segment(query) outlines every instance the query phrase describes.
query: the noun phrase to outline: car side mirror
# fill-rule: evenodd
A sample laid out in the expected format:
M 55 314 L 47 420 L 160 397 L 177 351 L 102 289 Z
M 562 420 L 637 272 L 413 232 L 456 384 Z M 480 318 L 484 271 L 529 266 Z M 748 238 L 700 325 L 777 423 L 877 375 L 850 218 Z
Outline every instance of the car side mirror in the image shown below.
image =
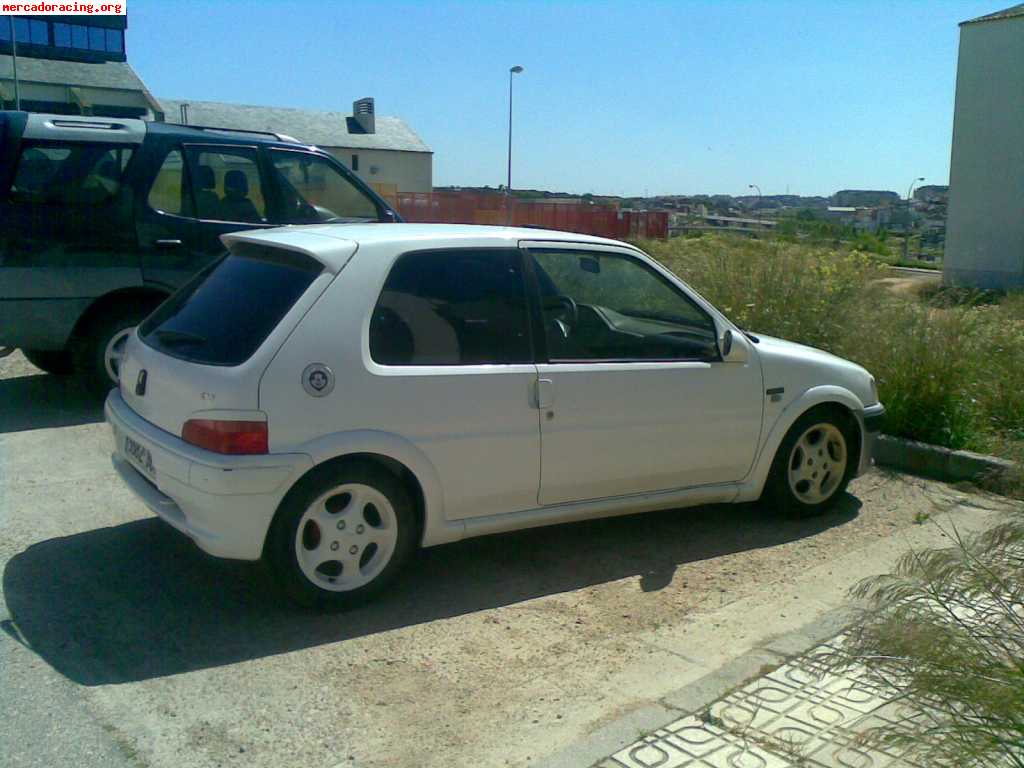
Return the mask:
M 723 358 L 728 358 L 732 350 L 733 344 L 733 334 L 731 329 L 726 329 L 722 335 L 721 346 L 721 353 Z
M 730 328 L 726 328 L 720 335 L 719 344 L 719 348 L 723 362 L 746 362 L 749 357 L 749 343 L 743 335 L 736 332 Z

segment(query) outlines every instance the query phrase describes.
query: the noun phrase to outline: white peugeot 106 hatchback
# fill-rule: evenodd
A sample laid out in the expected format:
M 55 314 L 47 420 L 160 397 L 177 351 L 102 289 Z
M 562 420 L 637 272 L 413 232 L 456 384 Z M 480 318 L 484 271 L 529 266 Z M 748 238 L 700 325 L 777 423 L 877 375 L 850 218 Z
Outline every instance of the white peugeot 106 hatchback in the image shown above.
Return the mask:
M 872 376 L 853 363 L 808 347 L 744 332 L 660 264 L 627 243 L 562 232 L 482 226 L 339 224 L 264 230 L 222 236 L 229 253 L 186 285 L 140 325 L 126 347 L 118 389 L 108 396 L 105 413 L 115 436 L 114 466 L 125 481 L 155 513 L 214 556 L 267 561 L 288 593 L 301 603 L 329 608 L 350 604 L 382 590 L 416 548 L 515 529 L 656 509 L 768 498 L 767 508 L 807 515 L 824 510 L 870 462 L 871 444 L 883 411 Z

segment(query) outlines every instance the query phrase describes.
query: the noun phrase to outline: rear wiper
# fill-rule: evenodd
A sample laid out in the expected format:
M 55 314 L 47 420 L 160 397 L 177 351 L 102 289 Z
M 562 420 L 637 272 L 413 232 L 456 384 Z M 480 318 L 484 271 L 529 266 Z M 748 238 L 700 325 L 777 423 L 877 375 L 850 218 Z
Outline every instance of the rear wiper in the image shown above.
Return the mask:
M 155 332 L 156 337 L 161 341 L 168 344 L 205 344 L 207 340 L 205 337 L 199 335 L 181 331 L 171 330 L 159 330 Z

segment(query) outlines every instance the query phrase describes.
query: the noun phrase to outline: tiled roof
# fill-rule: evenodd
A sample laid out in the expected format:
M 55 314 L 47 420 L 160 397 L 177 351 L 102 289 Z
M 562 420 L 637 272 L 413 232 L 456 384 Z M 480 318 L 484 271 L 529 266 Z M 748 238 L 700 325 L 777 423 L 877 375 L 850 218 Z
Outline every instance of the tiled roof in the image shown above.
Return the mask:
M 217 102 L 160 99 L 168 122 L 180 122 L 181 104 L 188 104 L 188 123 L 193 125 L 273 132 L 289 135 L 303 142 L 328 147 L 432 152 L 429 148 L 401 118 L 377 115 L 375 119 L 375 133 L 370 134 L 362 132 L 351 116 L 342 112 L 322 111 L 277 107 L 246 105 Z
M 116 62 L 88 63 L 34 58 L 19 55 L 17 64 L 19 81 L 140 91 L 145 91 L 145 85 L 127 62 Z M 0 55 L 0 79 L 13 79 L 13 70 L 12 57 L 8 55 Z
M 1020 16 L 1024 16 L 1024 2 L 1023 3 L 989 14 L 962 22 L 962 24 L 970 24 L 987 21 L 1010 18 Z

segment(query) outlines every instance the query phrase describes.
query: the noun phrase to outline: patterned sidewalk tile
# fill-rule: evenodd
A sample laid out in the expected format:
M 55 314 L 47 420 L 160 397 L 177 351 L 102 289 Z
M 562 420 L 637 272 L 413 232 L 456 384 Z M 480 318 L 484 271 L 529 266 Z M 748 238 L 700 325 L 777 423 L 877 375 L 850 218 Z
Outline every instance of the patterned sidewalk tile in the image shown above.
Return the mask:
M 868 730 L 883 723 L 899 723 L 910 732 L 920 728 L 925 715 L 893 699 L 891 692 L 873 686 L 861 670 L 853 669 L 841 675 L 825 672 L 821 659 L 841 647 L 841 636 L 733 692 L 712 704 L 701 717 L 689 716 L 647 735 L 598 764 L 602 768 L 912 768 L 896 747 L 867 748 L 860 737 Z

